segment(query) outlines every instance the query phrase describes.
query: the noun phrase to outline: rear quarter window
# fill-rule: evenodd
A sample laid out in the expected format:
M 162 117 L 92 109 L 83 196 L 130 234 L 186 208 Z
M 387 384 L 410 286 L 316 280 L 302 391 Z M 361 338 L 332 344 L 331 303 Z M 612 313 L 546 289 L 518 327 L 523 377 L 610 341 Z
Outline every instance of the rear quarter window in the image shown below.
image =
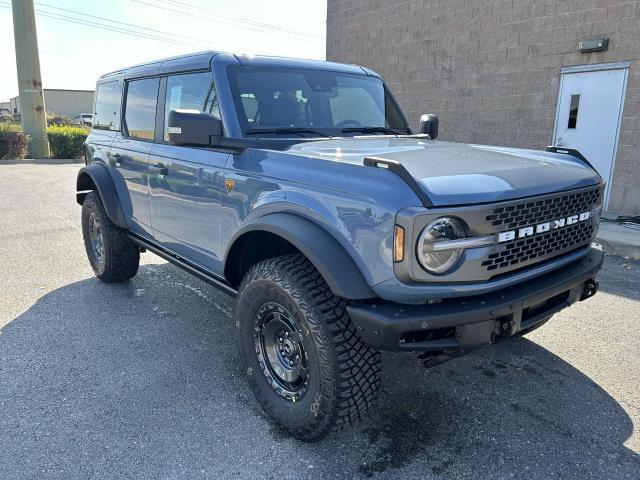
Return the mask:
M 119 80 L 102 83 L 97 85 L 95 101 L 94 118 L 93 128 L 106 130 L 119 131 L 121 120 L 121 106 L 122 84 Z

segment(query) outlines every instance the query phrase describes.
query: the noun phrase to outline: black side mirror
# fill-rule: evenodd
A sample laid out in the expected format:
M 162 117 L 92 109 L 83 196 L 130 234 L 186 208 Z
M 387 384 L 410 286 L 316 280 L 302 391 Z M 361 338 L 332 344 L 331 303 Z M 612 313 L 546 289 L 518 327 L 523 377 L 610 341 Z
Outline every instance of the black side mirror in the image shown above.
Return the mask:
M 438 134 L 439 121 L 437 115 L 431 114 L 424 114 L 420 116 L 419 127 L 419 133 L 429 135 L 430 138 L 433 139 L 437 138 Z
M 177 109 L 169 111 L 168 122 L 168 131 L 170 143 L 177 146 L 192 146 L 209 147 L 217 144 L 223 135 L 223 126 L 221 120 L 209 114 L 195 110 Z

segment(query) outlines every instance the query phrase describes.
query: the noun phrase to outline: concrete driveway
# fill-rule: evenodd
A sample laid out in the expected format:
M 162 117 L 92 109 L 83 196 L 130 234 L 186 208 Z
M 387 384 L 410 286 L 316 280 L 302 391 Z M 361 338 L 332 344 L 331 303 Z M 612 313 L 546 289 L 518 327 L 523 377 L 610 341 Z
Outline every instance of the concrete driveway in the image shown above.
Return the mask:
M 640 478 L 640 338 L 640 263 L 608 256 L 599 295 L 560 314 L 539 331 L 427 371 L 413 354 L 383 354 L 384 384 L 378 403 L 363 423 L 310 445 L 287 438 L 263 416 L 241 376 L 232 320 L 233 299 L 147 253 L 139 273 L 130 283 L 105 285 L 94 278 L 85 257 L 79 225 L 80 208 L 74 201 L 74 181 L 78 165 L 0 164 L 0 476 L 3 480 L 42 478 L 70 479 L 307 478 L 522 478 L 595 479 Z

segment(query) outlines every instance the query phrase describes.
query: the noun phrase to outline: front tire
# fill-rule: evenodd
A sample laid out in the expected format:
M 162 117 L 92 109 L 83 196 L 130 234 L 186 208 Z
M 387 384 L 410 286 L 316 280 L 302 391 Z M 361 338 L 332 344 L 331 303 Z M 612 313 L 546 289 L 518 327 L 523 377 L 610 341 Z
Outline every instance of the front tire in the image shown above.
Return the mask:
M 139 266 L 140 252 L 138 247 L 128 237 L 125 230 L 120 228 L 113 224 L 107 215 L 99 195 L 94 191 L 87 194 L 82 205 L 82 228 L 85 247 L 90 264 L 96 276 L 101 280 L 107 283 L 112 283 L 125 281 L 136 275 Z
M 240 356 L 246 378 L 258 401 L 268 416 L 295 437 L 304 440 L 314 440 L 363 416 L 374 400 L 380 383 L 380 354 L 363 343 L 358 336 L 346 312 L 347 301 L 334 295 L 313 265 L 300 253 L 265 260 L 251 268 L 240 285 L 236 316 L 239 332 Z

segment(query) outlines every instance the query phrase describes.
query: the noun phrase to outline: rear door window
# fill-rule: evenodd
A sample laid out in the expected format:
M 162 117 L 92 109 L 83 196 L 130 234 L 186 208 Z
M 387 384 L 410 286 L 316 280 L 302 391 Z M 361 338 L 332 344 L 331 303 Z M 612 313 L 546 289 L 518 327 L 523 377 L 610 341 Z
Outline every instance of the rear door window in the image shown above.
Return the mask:
M 164 141 L 169 141 L 168 128 L 168 118 L 170 110 L 181 109 L 188 109 L 197 110 L 212 115 L 217 118 L 220 118 L 217 94 L 211 72 L 198 73 L 169 76 L 167 80 L 166 96 L 165 100 L 164 137 Z
M 122 87 L 120 81 L 112 81 L 99 84 L 96 91 L 95 112 L 95 116 L 93 128 L 99 129 L 116 131 L 120 130 L 120 121 L 121 95 Z
M 127 131 L 129 137 L 151 140 L 154 140 L 155 123 L 157 99 L 159 83 L 159 78 L 150 78 L 148 79 L 136 80 L 128 82 L 126 103 L 125 108 L 125 120 Z

